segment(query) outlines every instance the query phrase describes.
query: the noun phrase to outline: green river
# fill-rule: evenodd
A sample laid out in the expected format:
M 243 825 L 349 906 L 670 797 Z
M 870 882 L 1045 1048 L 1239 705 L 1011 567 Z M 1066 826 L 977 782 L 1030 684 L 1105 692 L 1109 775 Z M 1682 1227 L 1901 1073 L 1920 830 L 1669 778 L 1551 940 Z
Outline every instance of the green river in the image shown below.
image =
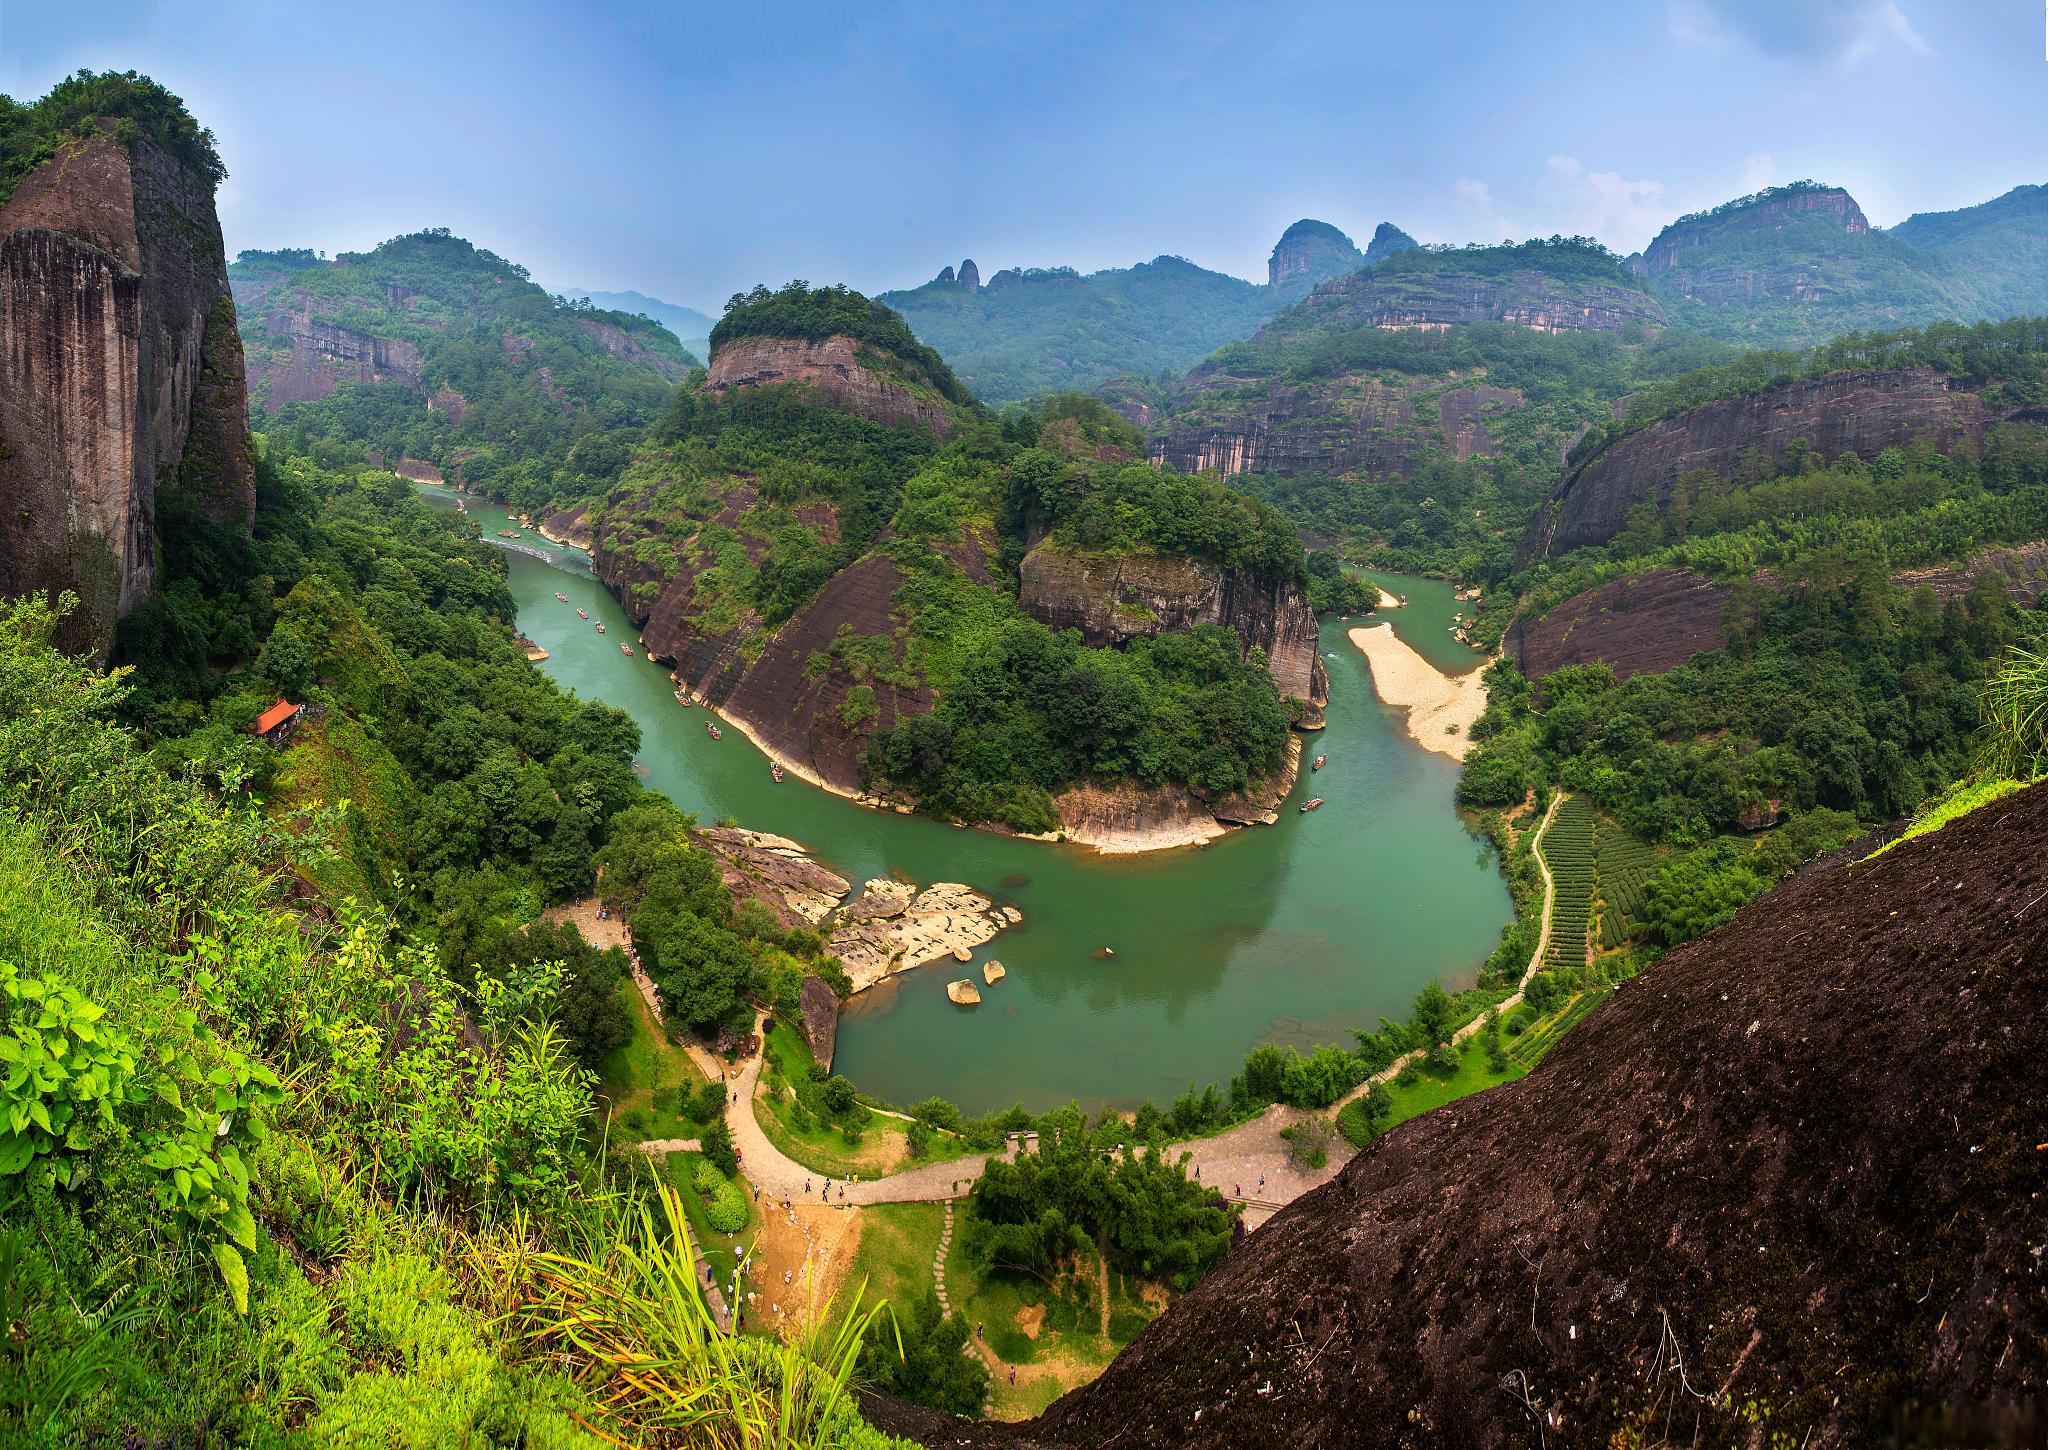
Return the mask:
M 509 558 L 519 628 L 550 653 L 542 668 L 565 687 L 628 711 L 640 725 L 642 778 L 706 822 L 722 818 L 799 840 L 852 882 L 894 873 L 917 882 L 964 881 L 1023 911 L 1026 921 L 985 946 L 968 969 L 950 960 L 898 976 L 846 1005 L 834 1065 L 866 1091 L 900 1104 L 942 1095 L 972 1114 L 1020 1102 L 1037 1110 L 1075 1099 L 1090 1109 L 1172 1098 L 1192 1084 L 1228 1080 L 1249 1048 L 1265 1040 L 1307 1048 L 1399 1015 L 1428 980 L 1468 984 L 1511 916 L 1510 898 L 1487 844 L 1466 831 L 1452 807 L 1457 764 L 1416 747 L 1374 695 L 1366 665 L 1334 618 L 1321 631 L 1332 693 L 1326 730 L 1305 740 L 1305 756 L 1329 755 L 1320 773 L 1304 771 L 1294 799 L 1327 798 L 1315 814 L 1286 809 L 1277 826 L 1240 829 L 1207 847 L 1123 858 L 952 827 L 924 818 L 870 810 L 797 781 L 772 782 L 766 758 L 735 730 L 711 741 L 702 710 L 678 705 L 666 670 L 638 655 L 637 634 L 610 593 L 589 574 L 587 555 L 522 532 Z M 1479 656 L 1450 638 L 1451 588 L 1439 581 L 1376 573 L 1369 577 L 1409 601 L 1390 615 L 1400 635 L 1442 668 L 1477 667 Z M 948 979 L 978 973 L 983 957 L 999 958 L 1010 973 L 973 1009 L 955 1008 L 944 995 Z M 498 506 L 468 499 L 486 539 L 518 526 Z M 423 485 L 427 498 L 452 508 L 456 495 Z

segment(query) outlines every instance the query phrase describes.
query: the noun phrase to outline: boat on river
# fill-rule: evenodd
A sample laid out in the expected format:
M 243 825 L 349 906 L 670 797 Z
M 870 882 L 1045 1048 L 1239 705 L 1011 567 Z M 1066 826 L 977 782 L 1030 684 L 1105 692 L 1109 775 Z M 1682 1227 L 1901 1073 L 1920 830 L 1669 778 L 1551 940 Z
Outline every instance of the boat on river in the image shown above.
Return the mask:
M 634 651 L 631 646 L 623 644 L 621 646 L 622 653 L 628 658 L 634 657 Z
M 771 761 L 771 774 L 773 779 L 776 783 L 780 783 L 784 777 L 784 770 L 778 762 Z
M 557 591 L 554 597 L 560 602 L 568 603 L 568 597 L 564 593 Z
M 502 539 L 517 539 L 519 535 L 518 531 L 514 530 L 497 530 L 497 536 Z
M 576 611 L 580 619 L 588 620 L 588 611 L 579 607 Z
M 707 721 L 707 732 L 712 739 L 717 740 L 722 738 L 722 733 L 714 722 Z
M 1301 813 L 1306 813 L 1314 810 L 1322 806 L 1325 802 L 1323 798 L 1313 798 L 1303 804 L 1300 808 Z
M 606 632 L 606 627 L 602 622 L 598 622 L 595 626 L 596 632 L 602 634 Z
M 1319 771 L 1325 764 L 1327 759 L 1327 755 L 1318 755 L 1313 761 L 1311 767 L 1311 771 Z
M 678 703 L 688 707 L 691 703 L 684 690 L 678 689 L 674 692 L 674 696 Z

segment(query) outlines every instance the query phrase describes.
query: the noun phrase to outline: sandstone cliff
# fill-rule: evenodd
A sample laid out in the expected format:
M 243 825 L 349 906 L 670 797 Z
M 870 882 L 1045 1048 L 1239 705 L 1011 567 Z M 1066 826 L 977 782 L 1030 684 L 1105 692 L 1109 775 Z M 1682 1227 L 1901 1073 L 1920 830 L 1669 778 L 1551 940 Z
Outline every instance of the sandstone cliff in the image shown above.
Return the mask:
M 815 387 L 835 404 L 876 421 L 892 424 L 910 423 L 930 430 L 936 437 L 945 434 L 949 418 L 942 402 L 885 374 L 881 357 L 845 335 L 816 341 L 760 337 L 741 338 L 718 347 L 711 361 L 707 385 L 715 394 L 762 385 L 802 383 Z
M 247 527 L 254 514 L 254 472 L 247 431 L 242 359 L 210 179 L 140 139 L 125 146 L 109 132 L 66 142 L 57 155 L 24 180 L 0 214 L 0 487 L 9 504 L 0 523 L 0 594 L 73 590 L 82 604 L 63 632 L 70 646 L 104 653 L 117 622 L 151 589 L 157 572 L 153 526 L 160 492 L 183 489 L 217 520 Z
M 1781 232 L 1803 220 L 1816 221 L 1847 236 L 1868 235 L 1870 226 L 1856 201 L 1840 187 L 1796 189 L 1782 187 L 1697 216 L 1685 217 L 1664 228 L 1642 254 L 1642 270 L 1653 277 L 1687 260 L 1688 254 L 1707 251 L 1719 243 L 1762 233 Z
M 1662 506 L 1680 474 L 1698 468 L 1728 475 L 1749 455 L 1780 456 L 1794 439 L 1803 439 L 1825 460 L 1851 452 L 1868 459 L 1883 449 L 1927 434 L 1945 443 L 1978 435 L 1997 417 L 1977 393 L 1932 369 L 1917 368 L 1865 373 L 1846 372 L 1796 380 L 1780 387 L 1718 400 L 1622 435 L 1570 468 L 1531 523 L 1518 549 L 1518 565 L 1607 541 L 1622 529 L 1628 510 L 1645 500 Z
M 1341 321 L 1386 328 L 1440 329 L 1477 321 L 1502 322 L 1548 332 L 1638 330 L 1645 326 L 1662 327 L 1667 321 L 1661 303 L 1614 264 L 1606 277 L 1502 261 L 1491 254 L 1502 249 L 1483 249 L 1483 255 L 1466 258 L 1457 253 L 1398 252 L 1373 270 L 1352 273 L 1323 284 L 1303 305 L 1319 326 Z M 1298 326 L 1301 320 L 1282 317 L 1285 324 Z
M 1617 679 L 1674 669 L 1696 653 L 1720 649 L 1725 643 L 1734 591 L 1687 569 L 1658 569 L 1617 580 L 1588 591 L 1535 618 L 1518 617 L 1506 632 L 1502 646 L 1528 680 L 1536 681 L 1563 666 L 1600 662 L 1612 665 Z
M 1225 479 L 1244 472 L 1282 475 L 1362 473 L 1373 477 L 1402 473 L 1424 458 L 1447 455 L 1460 459 L 1492 454 L 1495 444 L 1488 422 L 1524 401 L 1521 392 L 1478 382 L 1447 387 L 1435 380 L 1409 384 L 1368 377 L 1336 377 L 1319 384 L 1233 374 L 1220 366 L 1206 365 L 1188 376 L 1161 409 L 1119 394 L 1106 399 L 1130 422 L 1159 429 L 1149 444 L 1149 458 L 1182 472 L 1212 472 Z
M 1532 682 L 1563 666 L 1600 662 L 1610 664 L 1619 678 L 1674 669 L 1697 653 L 1720 649 L 1727 643 L 1729 628 L 1748 612 L 1734 588 L 1685 569 L 1655 569 L 1613 581 L 1575 596 L 1538 617 L 1517 617 L 1505 633 L 1502 646 Z M 1892 573 L 1890 582 L 1905 589 L 1927 588 L 1942 601 L 1968 594 L 1982 579 L 1996 578 L 2021 609 L 2033 609 L 2048 590 L 2048 543 L 2036 542 L 2013 548 L 1989 548 L 1962 562 Z M 1782 580 L 1768 573 L 1757 575 L 1753 583 L 1767 590 L 1781 587 Z
M 1345 233 L 1330 224 L 1304 218 L 1291 225 L 1279 239 L 1269 259 L 1268 287 L 1298 296 L 1322 281 L 1365 267 L 1367 259 Z
M 256 353 L 251 369 L 253 396 L 270 409 L 325 398 L 341 385 L 397 382 L 419 388 L 423 379 L 419 348 L 401 339 L 374 335 L 327 320 L 316 313 L 310 300 L 300 299 L 300 309 L 270 311 L 261 319 L 270 336 L 283 346 Z
M 1019 566 L 1019 606 L 1053 630 L 1073 628 L 1092 646 L 1119 646 L 1137 637 L 1187 630 L 1204 623 L 1235 629 L 1245 650 L 1262 649 L 1279 695 L 1301 702 L 1300 724 L 1307 729 L 1321 726 L 1329 688 L 1318 649 L 1318 627 L 1304 589 L 1295 582 L 1222 567 L 1201 559 L 1147 555 L 1094 555 L 1071 550 L 1048 537 L 1027 554 Z
M 1665 956 L 1562 1040 L 1527 1079 L 1440 1108 L 1379 1137 L 1330 1182 L 1279 1211 L 1088 1384 L 1021 1426 L 975 1425 L 877 1399 L 864 1406 L 871 1420 L 934 1446 L 1602 1446 L 1639 1443 L 1790 1444 L 1825 1450 L 1881 1444 L 2036 1444 L 2048 1363 L 2048 1309 L 2037 1251 L 2048 1170 L 2037 1109 L 2048 1058 L 2048 976 L 2038 902 L 2048 891 L 2048 790 L 2033 788 L 1866 863 L 1815 868 L 1747 908 L 1727 927 Z

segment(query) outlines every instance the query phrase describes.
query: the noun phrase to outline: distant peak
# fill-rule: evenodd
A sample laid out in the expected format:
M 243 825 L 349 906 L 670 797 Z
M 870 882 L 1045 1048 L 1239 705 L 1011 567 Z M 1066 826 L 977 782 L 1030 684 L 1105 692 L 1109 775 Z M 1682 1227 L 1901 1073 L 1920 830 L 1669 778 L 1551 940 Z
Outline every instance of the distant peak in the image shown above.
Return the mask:
M 1791 219 L 1816 217 L 1835 223 L 1847 236 L 1868 234 L 1872 227 L 1856 201 L 1844 188 L 1803 180 L 1736 198 L 1711 209 L 1681 217 L 1662 230 L 1642 255 L 1645 268 L 1652 273 L 1670 267 L 1681 250 L 1702 245 L 1720 235 L 1782 229 Z
M 1392 223 L 1384 221 L 1378 224 L 1364 254 L 1365 264 L 1372 267 L 1385 257 L 1397 252 L 1415 249 L 1420 245 L 1414 238 Z
M 958 286 L 969 292 L 979 292 L 981 285 L 981 280 L 978 268 L 972 259 L 965 259 L 960 265 L 957 275 Z
M 1292 292 L 1304 292 L 1323 280 L 1357 270 L 1366 264 L 1366 258 L 1346 234 L 1331 224 L 1317 220 L 1304 218 L 1289 226 L 1278 241 L 1269 260 L 1269 286 L 1285 287 Z

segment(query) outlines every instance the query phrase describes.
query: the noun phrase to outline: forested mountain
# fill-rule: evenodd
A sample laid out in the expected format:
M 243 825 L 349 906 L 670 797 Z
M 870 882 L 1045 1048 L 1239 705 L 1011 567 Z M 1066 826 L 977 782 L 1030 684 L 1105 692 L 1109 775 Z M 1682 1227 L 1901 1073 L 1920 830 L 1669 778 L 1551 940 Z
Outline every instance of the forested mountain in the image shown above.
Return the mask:
M 1194 820 L 1266 818 L 1289 771 L 1288 724 L 1319 711 L 1324 693 L 1304 561 L 1290 523 L 1254 501 L 1132 461 L 1137 437 L 1098 402 L 1058 397 L 998 423 L 888 308 L 845 290 L 792 287 L 739 299 L 716 327 L 708 376 L 684 388 L 617 488 L 590 520 L 597 568 L 642 623 L 646 646 L 693 690 L 759 735 L 778 757 L 838 789 L 891 792 L 940 815 L 1085 836 L 1147 811 Z M 1047 627 L 1079 629 L 1082 646 Z M 1125 793 L 1103 803 L 1091 786 Z M 1268 668 L 1244 659 L 1257 644 Z
M 1321 283 L 1413 243 L 1397 229 L 1382 223 L 1370 254 L 1360 253 L 1348 237 L 1327 223 L 1305 220 L 1294 224 L 1275 246 L 1265 287 L 1201 268 L 1183 258 L 1165 255 L 1145 264 L 1082 275 L 1070 268 L 1004 270 L 983 281 L 971 260 L 916 289 L 882 294 L 879 299 L 901 313 L 921 339 L 941 353 L 979 397 L 996 404 L 1056 391 L 1088 391 L 1116 374 L 1178 373 L 1226 342 L 1250 335 L 1283 304 Z
M 589 301 L 595 307 L 628 314 L 646 316 L 661 324 L 683 343 L 686 350 L 699 356 L 709 356 L 708 340 L 715 320 L 697 309 L 667 302 L 636 291 L 612 292 L 594 292 L 588 289 L 571 288 L 564 294 L 571 298 Z
M 551 297 L 530 281 L 525 269 L 437 228 L 390 240 L 369 253 L 323 258 L 310 251 L 244 252 L 230 268 L 248 362 L 251 403 L 258 425 L 292 439 L 292 447 L 336 461 L 368 449 L 388 464 L 419 475 L 460 480 L 531 509 L 599 492 L 616 477 L 634 443 L 663 408 L 674 383 L 697 364 L 668 330 L 644 317 Z

